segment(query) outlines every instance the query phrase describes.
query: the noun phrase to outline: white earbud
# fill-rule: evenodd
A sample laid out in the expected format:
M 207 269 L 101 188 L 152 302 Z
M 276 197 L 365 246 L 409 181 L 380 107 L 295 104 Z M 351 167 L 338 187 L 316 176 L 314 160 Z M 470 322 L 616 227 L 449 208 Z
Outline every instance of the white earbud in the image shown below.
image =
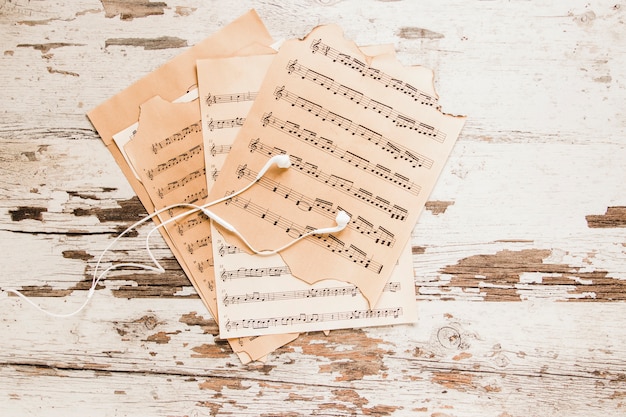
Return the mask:
M 336 219 L 337 226 L 328 228 L 324 228 L 316 229 L 311 232 L 313 234 L 323 234 L 336 233 L 341 231 L 346 228 L 350 220 L 350 217 L 345 211 L 341 210 L 336 214 Z
M 276 155 L 269 159 L 265 165 L 264 165 L 256 176 L 256 180 L 258 180 L 265 175 L 265 174 L 274 163 L 280 168 L 290 168 L 291 164 L 289 156 L 285 154 L 279 154 L 281 155 Z

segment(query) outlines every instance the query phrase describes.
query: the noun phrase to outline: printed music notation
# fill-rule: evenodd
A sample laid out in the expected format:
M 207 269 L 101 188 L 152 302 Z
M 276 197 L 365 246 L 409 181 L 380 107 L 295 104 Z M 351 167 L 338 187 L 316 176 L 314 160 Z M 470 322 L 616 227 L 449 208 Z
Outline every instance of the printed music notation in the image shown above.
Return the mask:
M 202 187 L 197 191 L 190 194 L 189 194 L 182 199 L 181 203 L 191 204 L 204 200 L 208 197 L 208 193 L 206 187 Z
M 291 274 L 291 272 L 288 266 L 284 265 L 280 266 L 257 268 L 240 267 L 235 270 L 225 270 L 219 273 L 222 281 L 237 279 L 250 278 L 272 277 Z
M 277 100 L 282 99 L 290 103 L 292 107 L 300 108 L 317 117 L 324 121 L 332 123 L 348 132 L 350 132 L 354 135 L 360 133 L 360 129 L 364 126 L 355 123 L 351 120 L 334 112 L 330 111 L 319 105 L 309 100 L 295 94 L 291 94 L 283 87 L 277 87 L 274 94 Z M 396 127 L 407 128 L 421 134 L 432 138 L 441 144 L 445 141 L 446 134 L 431 126 L 421 122 L 417 122 L 413 119 L 400 115 L 394 119 Z M 391 112 L 391 108 L 380 103 L 375 107 L 370 107 L 378 113 L 384 115 Z M 383 111 L 386 106 L 390 108 Z
M 286 132 L 291 136 L 299 140 L 325 152 L 330 155 L 343 160 L 349 158 L 352 153 L 337 146 L 334 141 L 317 135 L 314 131 L 300 127 L 300 125 L 293 122 L 280 120 L 270 112 L 263 115 L 262 122 L 263 127 L 269 126 Z M 428 169 L 432 168 L 433 160 L 408 149 L 402 145 L 395 143 L 379 134 L 359 124 L 354 130 L 354 134 L 366 139 L 388 153 L 392 155 L 394 159 L 409 162 L 412 168 L 420 167 L 424 167 Z M 363 164 L 359 164 L 359 159 L 354 160 L 355 166 L 360 167 L 366 170 L 369 168 L 369 161 L 361 157 Z M 353 162 L 351 158 L 349 161 Z
M 408 210 L 417 193 L 422 200 L 422 186 L 416 179 L 437 168 L 434 157 L 411 143 L 439 144 L 401 125 L 396 113 L 405 116 L 413 113 L 362 90 L 365 98 L 394 106 L 386 119 L 382 113 L 364 110 L 351 99 L 335 99 L 338 105 L 345 102 L 358 106 L 358 121 L 355 117 L 346 132 L 347 116 L 353 114 L 348 108 L 326 107 L 334 121 L 309 116 L 306 123 L 301 119 L 316 98 L 293 86 L 288 80 L 300 83 L 314 93 L 325 91 L 311 80 L 288 74 L 283 69 L 288 63 L 273 56 L 268 78 L 283 73 L 286 81 L 269 82 L 258 89 L 259 93 L 238 135 L 238 127 L 213 133 L 207 129 L 205 139 L 208 181 L 217 180 L 209 198 L 225 196 L 255 180 L 260 169 L 270 156 L 286 153 L 281 144 L 299 141 L 303 148 L 290 148 L 292 168 L 284 175 L 275 170 L 260 179 L 245 194 L 213 208 L 219 215 L 233 222 L 255 248 L 272 249 L 316 227 L 326 226 L 324 219 L 333 219 L 338 210 L 346 210 L 351 217 L 344 234 L 310 237 L 281 254 L 267 257 L 252 256 L 236 247 L 242 243 L 229 234 L 221 237 L 218 226 L 212 231 L 215 265 L 220 337 L 237 337 L 410 322 L 415 318 L 413 277 L 410 247 L 403 247 L 406 236 L 399 238 L 398 231 L 407 229 Z M 320 266 L 316 279 L 336 277 L 311 284 L 301 280 L 303 268 L 284 261 L 299 249 L 329 260 L 323 264 L 345 265 L 345 276 L 339 270 L 330 272 Z M 326 288 L 338 288 L 348 282 L 361 290 L 354 277 L 383 288 L 390 275 L 402 286 L 396 291 L 382 291 L 379 302 L 374 305 L 375 293 L 351 290 L 338 307 L 331 296 L 321 296 Z M 274 317 L 295 317 L 301 314 L 332 314 L 345 320 L 298 322 L 256 329 L 231 326 L 227 330 L 224 324 Z M 201 104 L 205 126 L 208 120 L 232 120 L 243 115 L 245 104 L 216 106 L 216 101 Z M 208 89 L 204 91 L 200 80 L 201 97 L 231 91 L 256 91 L 251 84 L 235 84 L 227 80 L 210 79 L 211 67 L 204 67 Z M 274 300 L 265 299 L 262 310 L 254 302 L 235 302 L 231 297 L 249 294 L 290 294 L 307 290 L 321 295 L 315 297 Z M 214 72 L 224 74 L 240 72 L 239 68 L 251 66 L 250 61 L 212 60 Z M 274 88 L 284 85 L 288 95 L 309 99 L 303 108 L 299 99 L 297 112 L 287 99 L 275 99 Z M 273 129 L 258 129 L 254 134 L 243 134 L 249 126 L 260 127 L 263 113 L 275 116 Z M 332 138 L 332 142 L 309 143 L 304 140 L 305 128 L 318 137 Z M 345 312 L 385 311 L 403 312 L 395 316 L 390 314 L 340 316 Z M 225 159 L 217 152 L 217 146 L 228 146 L 231 136 L 237 136 Z M 394 254 L 381 271 L 372 267 L 374 261 L 382 266 L 379 256 L 389 256 L 393 249 Z M 350 135 L 352 142 L 348 145 L 329 131 Z M 416 115 L 416 119 L 434 128 L 440 127 Z M 338 78 L 334 82 L 360 89 L 355 85 Z M 309 69 L 320 71 L 305 60 L 298 60 Z M 391 123 L 391 117 L 398 119 L 398 123 Z M 302 43 L 307 49 L 310 39 Z M 334 146 L 333 152 L 324 148 Z M 354 72 L 341 69 L 344 74 Z M 365 268 L 369 259 L 370 269 Z
M 201 225 L 209 219 L 202 211 L 194 215 L 190 215 L 189 217 L 178 222 L 176 227 L 179 235 L 182 236 L 188 231 L 196 227 Z
M 336 49 L 323 43 L 320 38 L 312 41 L 310 48 L 313 53 L 319 53 L 329 58 L 334 62 L 338 62 L 357 71 L 362 75 L 375 80 L 381 83 L 387 88 L 392 88 L 412 98 L 418 103 L 439 108 L 438 99 L 424 92 L 401 80 L 392 77 L 384 73 L 379 70 L 368 66 L 362 61 L 347 54 L 342 53 Z
M 334 219 L 338 211 L 343 209 L 334 203 L 320 198 L 314 198 L 308 197 L 269 178 L 262 178 L 258 181 L 258 185 L 282 196 L 286 199 L 294 202 L 297 207 L 304 211 L 314 211 L 321 214 L 330 219 Z M 376 229 L 373 224 L 359 215 L 351 217 L 347 227 L 371 238 L 377 243 L 387 246 L 393 246 L 395 243 L 395 238 L 393 234 L 380 225 Z M 256 174 L 244 166 L 240 166 L 238 174 L 251 180 L 256 179 Z
M 226 294 L 223 298 L 223 302 L 225 306 L 232 304 L 270 302 L 274 301 L 289 300 L 306 299 L 320 297 L 339 297 L 346 296 L 355 297 L 361 294 L 357 287 L 352 285 L 329 287 L 317 288 L 311 288 L 303 290 L 268 292 L 255 292 L 243 294 L 231 295 Z M 383 292 L 391 292 L 399 291 L 401 287 L 400 282 L 389 282 L 384 287 Z
M 201 168 L 194 171 L 177 180 L 168 183 L 166 187 L 162 187 L 157 190 L 157 195 L 162 199 L 168 194 L 186 185 L 196 179 L 204 177 L 206 173 L 205 168 Z
M 334 254 L 344 258 L 366 269 L 374 272 L 379 275 L 383 269 L 383 265 L 376 261 L 364 251 L 352 244 L 348 244 L 333 235 L 326 234 L 324 235 L 316 235 L 309 237 L 309 241 L 312 242 Z M 256 204 L 249 199 L 236 197 L 227 200 L 227 204 L 240 208 L 248 212 L 280 229 L 293 238 L 297 238 L 316 228 L 311 226 L 302 226 L 268 209 Z
M 370 192 L 361 188 L 352 188 L 352 183 L 335 176 L 333 178 L 327 177 L 332 187 L 339 187 L 343 193 L 356 197 L 379 210 L 389 214 L 392 219 L 401 221 L 405 221 L 408 214 L 408 210 L 381 197 L 375 196 Z M 246 165 L 242 165 L 237 168 L 237 178 L 255 178 L 256 172 L 250 170 Z M 306 165 L 298 164 L 298 168 L 306 174 L 312 176 L 314 171 L 305 169 Z M 328 207 L 329 203 L 319 199 L 315 199 L 315 206 Z M 261 185 L 269 183 L 262 178 L 259 182 Z
M 213 157 L 214 157 L 218 154 L 227 154 L 231 151 L 232 145 L 216 145 L 213 142 L 209 150 L 209 154 Z
M 228 329 L 235 327 L 252 328 L 254 329 L 281 326 L 289 326 L 298 323 L 316 323 L 333 321 L 391 317 L 397 318 L 402 315 L 402 307 L 387 309 L 372 309 L 327 313 L 300 314 L 300 315 L 253 319 L 235 320 L 227 320 L 225 327 Z
M 189 161 L 190 159 L 198 156 L 202 156 L 203 152 L 202 145 L 197 145 L 187 151 L 169 159 L 167 162 L 160 163 L 154 168 L 146 170 L 146 174 L 149 179 L 153 180 L 155 176 L 160 174 L 168 170 L 181 163 Z
M 362 169 L 365 173 L 381 178 L 389 183 L 405 190 L 414 195 L 418 195 L 420 191 L 421 187 L 400 173 L 395 172 L 383 165 L 371 163 L 368 159 L 349 151 L 338 152 L 336 156 L 342 161 L 353 166 L 353 167 Z M 266 146 L 261 140 L 257 138 L 251 142 L 249 146 L 251 151 L 255 151 L 264 154 L 268 154 L 276 155 L 286 152 L 275 147 Z M 317 167 L 310 163 L 301 164 L 302 158 L 292 154 L 290 157 L 293 165 L 302 170 L 302 166 L 307 166 L 311 170 L 308 174 L 313 175 L 317 178 L 325 178 L 329 175 L 318 170 Z M 287 128 L 287 131 L 292 134 L 294 128 Z
M 205 237 L 194 240 L 196 241 L 187 242 L 186 245 L 187 253 L 192 254 L 197 250 L 201 248 L 206 247 L 211 244 L 212 239 L 210 235 L 205 236 Z
M 205 97 L 205 102 L 208 107 L 214 104 L 218 104 L 233 103 L 245 101 L 253 101 L 256 99 L 258 92 L 247 92 L 245 93 L 234 93 L 214 95 L 209 92 Z
M 240 117 L 236 117 L 231 119 L 219 120 L 210 119 L 207 123 L 207 127 L 209 131 L 213 131 L 215 129 L 224 129 L 241 127 L 245 121 L 245 118 Z
M 172 145 L 174 143 L 179 142 L 185 139 L 189 134 L 201 132 L 201 121 L 198 121 L 165 138 L 151 145 L 152 150 L 155 155 L 168 146 Z
M 394 110 L 392 106 L 383 103 L 368 97 L 362 93 L 351 88 L 335 82 L 329 77 L 317 72 L 310 70 L 300 70 L 301 65 L 294 63 L 287 66 L 289 74 L 301 71 L 305 73 L 301 79 L 310 79 L 316 84 L 321 86 L 335 95 L 346 98 L 355 103 L 361 105 L 364 109 L 369 110 L 381 115 L 390 120 L 398 127 L 405 128 L 430 137 L 440 142 L 445 141 L 445 133 L 442 132 L 427 124 Z M 311 102 L 305 98 L 289 92 L 284 85 L 275 88 L 275 93 L 276 99 L 282 99 L 290 103 L 295 107 L 299 107 L 313 113 L 324 120 L 328 117 L 327 111 L 319 106 Z
M 207 269 L 209 268 L 213 268 L 214 266 L 214 259 L 212 258 L 208 258 L 201 261 L 195 261 L 198 271 L 202 273 L 203 272 Z
M 224 244 L 222 242 L 218 247 L 218 252 L 221 257 L 226 256 L 224 255 L 229 255 L 241 253 L 245 253 L 244 251 L 236 246 Z
M 332 174 L 328 174 L 320 171 L 318 166 L 304 161 L 299 157 L 291 155 L 290 160 L 293 167 L 318 182 L 325 185 L 338 190 L 343 193 L 356 198 L 369 205 L 389 214 L 392 219 L 405 221 L 408 210 L 396 204 L 392 204 L 387 200 L 379 196 L 374 196 L 373 193 L 360 187 L 355 187 L 353 181 Z M 268 150 L 264 148 L 260 149 L 257 142 L 256 151 L 265 154 L 270 157 L 275 155 L 284 154 L 285 152 L 279 149 L 275 148 Z M 239 179 L 247 175 L 247 165 L 237 167 L 237 175 Z M 417 195 L 418 190 L 410 193 Z

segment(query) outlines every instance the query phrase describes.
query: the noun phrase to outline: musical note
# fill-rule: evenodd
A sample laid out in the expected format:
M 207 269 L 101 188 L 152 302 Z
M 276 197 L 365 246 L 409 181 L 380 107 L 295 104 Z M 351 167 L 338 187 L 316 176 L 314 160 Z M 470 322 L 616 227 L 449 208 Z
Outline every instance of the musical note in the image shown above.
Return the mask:
M 209 106 L 213 104 L 235 103 L 245 101 L 254 101 L 259 93 L 256 92 L 248 92 L 244 93 L 233 93 L 218 95 L 214 95 L 208 94 L 205 99 L 205 103 Z
M 209 151 L 211 155 L 211 156 L 215 156 L 218 154 L 227 154 L 231 151 L 232 145 L 221 145 L 217 146 L 213 143 Z
M 189 134 L 193 133 L 197 133 L 201 132 L 201 121 L 197 121 L 191 125 L 184 128 L 170 136 L 158 142 L 152 144 L 151 148 L 154 154 L 158 154 L 159 151 L 176 142 L 186 139 Z
M 186 247 L 187 250 L 189 254 L 193 254 L 195 250 L 199 249 L 200 248 L 208 246 L 211 242 L 211 235 L 204 237 L 193 242 L 187 242 Z
M 393 78 L 377 69 L 367 66 L 359 60 L 348 55 L 341 53 L 337 50 L 323 43 L 320 38 L 312 41 L 311 48 L 313 53 L 320 51 L 325 52 L 321 55 L 331 58 L 333 62 L 338 62 L 357 71 L 366 77 L 370 78 L 383 84 L 386 88 L 390 87 L 398 91 L 411 97 L 414 101 L 427 106 L 434 106 L 439 110 L 438 99 L 414 87 L 409 84 Z M 292 71 L 293 72 L 297 71 L 297 63 Z
M 199 212 L 192 217 L 184 220 L 182 222 L 178 223 L 176 227 L 179 235 L 182 236 L 188 231 L 205 222 L 209 219 L 203 212 Z
M 236 118 L 221 120 L 216 120 L 210 119 L 208 123 L 208 128 L 211 132 L 215 129 L 223 129 L 241 127 L 245 121 L 245 118 L 237 117 Z
M 201 155 L 204 147 L 200 144 L 193 147 L 186 152 L 182 153 L 175 157 L 171 158 L 166 162 L 160 163 L 154 168 L 149 169 L 145 170 L 146 174 L 151 181 L 154 177 L 183 162 L 187 162 L 192 158 L 196 156 Z
M 352 152 L 334 146 L 328 148 L 328 153 L 349 164 L 358 168 L 362 168 L 364 172 L 383 179 L 391 184 L 395 185 L 404 189 L 414 195 L 418 195 L 422 188 L 405 176 L 398 173 L 392 173 L 390 169 L 380 164 L 371 163 L 366 159 Z M 352 188 L 349 183 L 349 180 L 337 181 L 333 175 L 328 176 L 317 169 L 317 166 L 309 163 L 304 163 L 301 158 L 291 155 L 292 165 L 305 174 L 317 178 L 322 178 L 324 183 L 330 186 L 349 190 Z M 256 151 L 269 156 L 285 153 L 275 147 L 269 148 L 263 142 L 254 140 L 254 148 Z M 298 134 L 301 130 L 291 127 L 287 129 L 297 133 L 292 133 L 291 135 L 310 143 L 311 139 Z M 274 122 L 273 127 L 279 124 Z M 237 177 L 241 178 L 239 172 Z M 313 140 L 313 144 L 317 143 Z
M 342 286 L 334 287 L 312 288 L 299 290 L 267 292 L 255 292 L 243 294 L 225 295 L 222 300 L 226 307 L 230 304 L 259 303 L 276 301 L 304 299 L 328 297 L 355 297 L 361 293 L 357 287 L 353 285 L 344 285 Z M 247 274 L 250 272 L 245 268 L 241 268 L 235 271 L 225 271 L 226 274 L 222 273 L 222 278 L 225 274 L 227 279 L 233 279 L 233 275 L 238 278 L 243 274 Z M 383 292 L 397 292 L 400 288 L 400 282 L 388 282 L 383 289 Z M 270 268 L 262 268 L 265 270 Z
M 208 268 L 212 268 L 214 266 L 214 262 L 213 258 L 208 258 L 204 260 L 196 263 L 197 267 L 197 268 L 201 273 L 205 271 L 204 270 Z
M 287 134 L 303 142 L 316 147 L 331 155 L 342 159 L 347 151 L 337 147 L 332 140 L 322 137 L 318 137 L 316 133 L 305 128 L 300 128 L 297 124 L 287 121 L 283 121 L 273 116 L 265 117 L 265 126 L 270 126 L 276 129 L 287 132 Z M 385 138 L 380 134 L 360 125 L 354 131 L 355 135 L 363 137 L 392 155 L 394 159 L 399 159 L 408 162 L 412 168 L 421 167 L 428 169 L 432 168 L 433 160 L 422 155 L 414 153 L 403 146 Z M 260 140 L 256 138 L 254 150 L 251 146 L 251 151 L 255 151 Z
M 223 257 L 223 256 L 231 254 L 242 253 L 242 249 L 239 248 L 235 246 L 230 245 L 220 244 L 219 248 L 218 249 L 219 254 Z
M 407 210 L 397 205 L 393 205 L 387 200 L 379 196 L 375 196 L 370 192 L 362 188 L 347 190 L 347 184 L 343 187 L 334 187 L 347 195 L 353 196 L 380 210 L 390 214 L 392 219 L 404 221 L 408 214 Z M 299 158 L 291 156 L 292 166 L 298 169 L 304 174 L 322 183 L 327 184 L 331 181 L 331 176 L 316 169 L 314 169 L 312 164 L 305 163 Z M 237 174 L 238 178 L 246 177 L 250 179 L 255 179 L 257 173 L 247 168 L 247 164 L 237 167 Z M 266 188 L 271 189 L 275 187 L 275 183 L 267 181 L 272 181 L 267 178 L 263 178 L 258 182 Z M 277 154 L 272 149 L 264 152 L 269 156 Z M 314 207 L 318 207 L 321 200 L 315 198 Z M 261 144 L 259 150 L 264 151 L 264 146 Z
M 265 277 L 286 275 L 292 273 L 287 265 L 283 266 L 272 267 L 256 268 L 239 268 L 235 270 L 225 270 L 220 273 L 220 276 L 223 281 L 237 279 L 241 279 L 253 277 L 259 277 L 257 278 Z
M 201 168 L 177 180 L 171 182 L 165 187 L 159 188 L 157 191 L 158 196 L 162 199 L 169 193 L 179 188 L 184 186 L 194 180 L 205 176 L 205 168 Z
M 296 202 L 294 204 L 304 211 L 313 211 L 323 215 L 328 218 L 334 219 L 339 210 L 348 211 L 340 207 L 335 208 L 333 203 L 319 198 L 314 199 L 306 196 L 271 179 L 264 177 L 259 180 L 258 184 L 264 188 L 282 196 L 286 199 Z M 387 246 L 393 246 L 395 242 L 394 236 L 381 226 L 375 229 L 373 225 L 362 217 L 358 215 L 356 218 L 352 218 L 347 227 L 369 237 L 377 243 Z M 240 175 L 251 180 L 255 178 L 255 174 L 245 166 L 240 166 L 239 171 Z M 359 193 L 368 193 L 371 200 L 371 193 L 360 188 Z M 364 226 L 369 225 L 369 227 Z
M 446 134 L 431 126 L 422 123 L 418 123 L 413 119 L 396 111 L 390 106 L 373 99 L 371 99 L 356 91 L 339 84 L 335 86 L 327 88 L 337 94 L 343 91 L 342 95 L 363 106 L 364 109 L 369 109 L 393 121 L 397 127 L 406 128 L 431 138 L 441 143 L 445 142 Z M 325 109 L 319 105 L 290 92 L 283 87 L 276 89 L 275 94 L 276 100 L 281 99 L 290 103 L 294 107 L 299 107 L 322 119 L 323 121 L 327 120 L 349 131 L 354 132 L 357 126 L 351 120 Z
M 183 203 L 192 204 L 200 200 L 204 200 L 208 197 L 208 193 L 206 187 L 202 187 L 201 189 L 184 197 L 182 201 Z
M 399 318 L 402 314 L 402 307 L 395 308 L 356 310 L 339 312 L 325 313 L 315 313 L 307 314 L 303 313 L 298 315 L 284 316 L 265 318 L 246 319 L 236 320 L 228 320 L 226 326 L 228 330 L 241 327 L 246 328 L 259 329 L 271 327 L 286 327 L 304 323 L 321 322 L 327 322 L 343 320 L 350 320 L 374 318 Z
M 324 235 L 315 235 L 308 240 L 346 259 L 358 264 L 364 268 L 373 271 L 379 275 L 382 271 L 383 265 L 372 260 L 366 253 L 362 251 L 354 245 L 349 245 L 347 249 L 345 243 L 333 235 L 326 234 Z M 257 217 L 277 227 L 285 232 L 293 238 L 299 238 L 314 227 L 309 226 L 301 226 L 290 220 L 254 203 L 249 199 L 233 198 L 229 200 L 229 205 L 240 208 Z

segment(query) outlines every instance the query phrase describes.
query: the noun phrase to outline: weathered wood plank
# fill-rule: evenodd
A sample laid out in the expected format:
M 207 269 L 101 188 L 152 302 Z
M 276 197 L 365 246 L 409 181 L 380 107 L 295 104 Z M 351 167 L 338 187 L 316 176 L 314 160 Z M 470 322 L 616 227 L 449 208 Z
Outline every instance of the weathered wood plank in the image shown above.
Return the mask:
M 415 325 L 305 335 L 271 355 L 266 362 L 242 366 L 226 342 L 217 337 L 217 327 L 159 236 L 154 236 L 155 255 L 168 271 L 161 275 L 132 271 L 115 272 L 99 286 L 89 309 L 69 320 L 48 319 L 14 297 L 0 297 L 0 397 L 5 415 L 160 415 L 167 416 L 256 415 L 496 416 L 620 414 L 626 395 L 626 333 L 623 326 L 626 273 L 626 237 L 624 223 L 626 161 L 626 85 L 625 6 L 608 1 L 531 4 L 524 2 L 295 1 L 281 2 L 117 1 L 84 0 L 52 5 L 42 2 L 0 0 L 0 112 L 0 287 L 20 287 L 53 311 L 69 311 L 83 302 L 97 258 L 114 236 L 145 213 L 85 116 L 86 111 L 254 6 L 276 38 L 302 37 L 317 24 L 338 23 L 357 44 L 394 43 L 402 62 L 430 66 L 445 111 L 470 117 L 414 232 L 412 240 L 419 322 Z M 150 228 L 144 227 L 119 243 L 106 260 L 148 262 L 143 241 Z

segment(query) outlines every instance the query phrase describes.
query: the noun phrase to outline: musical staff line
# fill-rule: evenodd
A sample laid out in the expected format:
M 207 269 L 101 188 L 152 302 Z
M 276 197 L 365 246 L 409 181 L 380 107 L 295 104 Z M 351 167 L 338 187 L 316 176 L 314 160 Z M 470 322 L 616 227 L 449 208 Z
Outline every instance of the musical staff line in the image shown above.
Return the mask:
M 156 176 L 183 162 L 186 162 L 195 157 L 202 154 L 203 149 L 203 145 L 197 145 L 175 157 L 171 158 L 167 161 L 163 163 L 158 164 L 155 169 L 144 170 L 147 176 L 151 181 Z
M 288 266 L 284 264 L 284 266 L 273 267 L 255 268 L 239 268 L 235 270 L 225 270 L 221 272 L 220 277 L 223 281 L 237 279 L 251 278 L 252 277 L 258 278 L 272 276 L 278 276 L 290 274 L 291 272 Z
M 206 173 L 204 168 L 194 171 L 178 180 L 170 182 L 166 187 L 159 188 L 157 191 L 158 196 L 162 199 L 168 194 L 173 191 L 179 188 L 184 186 L 190 182 L 196 179 L 204 177 Z
M 216 146 L 213 142 L 210 149 L 209 150 L 209 154 L 210 152 L 211 156 L 215 156 L 218 154 L 228 154 L 232 148 L 232 145 L 218 145 Z
M 199 212 L 191 217 L 184 220 L 179 223 L 178 222 L 176 227 L 179 235 L 182 236 L 188 231 L 205 222 L 209 219 L 203 212 Z
M 264 115 L 262 123 L 264 127 L 270 126 L 321 150 L 330 155 L 356 168 L 361 168 L 365 172 L 378 178 L 381 178 L 396 186 L 405 190 L 414 195 L 418 195 L 422 187 L 408 179 L 410 178 L 396 172 L 392 173 L 390 169 L 380 164 L 371 162 L 367 159 L 353 152 L 341 148 L 334 144 L 332 140 L 321 137 L 318 138 L 316 133 L 306 129 L 301 129 L 299 124 L 288 121 L 286 122 L 272 116 L 270 113 Z M 257 143 L 253 143 L 249 144 L 250 149 L 258 150 L 262 145 L 258 145 L 261 139 L 257 138 Z
M 312 40 L 311 47 L 312 53 L 319 53 L 323 56 L 330 58 L 334 62 L 338 62 L 372 79 L 381 83 L 387 88 L 392 88 L 410 97 L 415 101 L 421 104 L 434 107 L 439 110 L 438 99 L 425 92 L 424 92 L 401 80 L 392 77 L 379 70 L 369 66 L 357 59 L 349 55 L 342 53 L 328 45 L 324 44 L 320 39 Z
M 197 269 L 202 273 L 206 269 L 214 266 L 214 259 L 212 258 L 208 258 L 206 259 L 198 262 L 194 261 L 195 264 L 196 262 Z
M 353 136 L 358 135 L 364 137 L 377 145 L 382 146 L 386 143 L 391 143 L 397 147 L 405 148 L 398 144 L 394 144 L 391 140 L 383 138 L 381 134 L 374 132 L 370 129 L 347 118 L 336 113 L 327 110 L 318 104 L 304 98 L 291 93 L 281 86 L 276 88 L 274 94 L 277 100 L 282 99 L 290 103 L 294 107 L 300 108 L 317 117 L 334 124 L 348 132 L 351 132 Z M 403 116 L 397 119 L 396 127 L 406 127 L 419 133 L 429 137 L 440 143 L 444 142 L 446 134 L 431 126 L 414 120 Z M 379 103 L 377 107 L 382 112 L 384 107 L 386 112 L 390 112 L 389 107 Z
M 191 204 L 195 203 L 200 200 L 205 200 L 208 196 L 208 192 L 206 188 L 207 187 L 202 187 L 200 190 L 194 193 L 188 195 L 181 201 L 184 203 Z
M 399 112 L 392 107 L 365 95 L 361 92 L 346 86 L 325 75 L 299 64 L 295 60 L 288 63 L 287 70 L 288 74 L 295 74 L 300 76 L 304 80 L 309 80 L 338 96 L 343 97 L 361 106 L 366 110 L 370 110 L 387 118 L 394 122 L 397 127 L 406 128 L 427 136 L 431 137 L 441 143 L 445 140 L 446 134 L 427 124 L 419 121 L 405 114 Z M 276 87 L 275 94 L 278 97 L 282 93 L 284 100 L 291 100 L 292 105 L 297 104 L 294 93 L 289 98 L 285 86 Z
M 184 140 L 190 133 L 197 133 L 201 132 L 201 128 L 202 122 L 200 120 L 184 128 L 170 136 L 164 139 L 159 142 L 152 144 L 152 150 L 154 154 L 158 154 L 159 151 L 172 144 Z
M 218 252 L 222 258 L 224 255 L 229 255 L 241 253 L 245 253 L 243 250 L 236 246 L 223 244 L 219 244 L 221 245 L 218 248 Z
M 368 257 L 367 253 L 350 243 L 346 248 L 346 243 L 331 234 L 309 236 L 308 240 L 337 255 L 375 273 L 380 274 L 383 268 L 383 265 L 372 260 L 372 257 Z M 226 201 L 226 204 L 232 205 L 245 210 L 249 213 L 281 229 L 292 238 L 297 238 L 316 228 L 309 226 L 303 227 L 269 210 L 254 203 L 249 199 L 246 200 L 236 197 Z
M 267 177 L 262 177 L 258 182 L 259 185 L 295 203 L 302 211 L 312 211 L 321 214 L 330 219 L 334 219 L 339 208 L 334 209 L 334 203 L 318 198 L 310 198 Z M 351 216 L 351 219 L 347 227 L 365 235 L 381 245 L 392 247 L 395 243 L 395 238 L 393 234 L 380 226 L 375 229 L 373 224 L 360 216 Z M 238 178 L 244 177 L 251 180 L 256 179 L 256 173 L 244 166 L 238 166 Z
M 390 214 L 392 219 L 396 219 L 404 221 L 408 212 L 406 209 L 396 204 L 392 204 L 387 200 L 379 196 L 374 196 L 373 193 L 360 187 L 355 187 L 353 181 L 331 174 L 325 173 L 319 170 L 318 166 L 305 161 L 295 155 L 290 155 L 290 160 L 293 167 L 297 169 L 302 173 L 325 185 L 332 187 L 345 194 L 356 197 L 368 204 Z M 275 147 L 260 147 L 261 142 L 257 141 L 252 151 L 256 151 L 270 157 L 276 155 L 285 153 L 283 150 Z
M 222 299 L 224 305 L 250 303 L 279 301 L 286 300 L 309 299 L 313 298 L 349 296 L 354 297 L 361 294 L 360 290 L 354 285 L 345 286 L 336 287 L 314 288 L 303 290 L 268 292 L 255 292 L 243 294 L 230 295 L 226 294 Z M 400 282 L 388 282 L 383 289 L 383 292 L 397 292 L 400 288 Z M 242 267 L 239 271 L 226 271 L 222 272 L 222 276 L 226 273 L 241 272 Z
M 220 104 L 240 102 L 247 101 L 254 101 L 259 93 L 257 92 L 246 92 L 244 93 L 235 93 L 216 95 L 212 95 L 210 92 L 205 98 L 205 103 L 209 106 L 216 104 Z
M 211 118 L 207 123 L 207 127 L 211 132 L 215 129 L 221 129 L 234 128 L 241 127 L 245 121 L 245 118 L 237 117 L 236 118 L 219 120 L 215 120 Z
M 196 240 L 197 241 L 191 242 L 187 242 L 186 244 L 186 248 L 189 254 L 193 254 L 194 252 L 195 251 L 201 248 L 209 246 L 211 244 L 212 240 L 210 235 L 208 235 L 204 237 Z
M 302 128 L 299 125 L 289 121 L 284 121 L 275 117 L 272 112 L 263 114 L 262 123 L 263 127 L 270 125 L 278 129 L 285 130 L 293 137 L 342 160 L 352 152 L 336 147 L 333 141 L 322 136 L 318 137 L 316 132 Z M 372 130 L 359 125 L 355 130 L 355 135 L 361 136 L 392 155 L 394 159 L 398 159 L 409 162 L 412 168 L 423 167 L 427 169 L 431 168 L 433 164 L 433 160 L 425 156 L 411 150 L 402 145 L 385 138 L 380 134 Z M 362 166 L 365 170 L 368 167 Z
M 233 320 L 227 320 L 225 327 L 229 331 L 233 328 L 249 328 L 258 329 L 283 326 L 289 326 L 297 324 L 319 322 L 325 322 L 343 320 L 348 320 L 392 317 L 397 318 L 402 315 L 402 307 L 394 307 L 396 308 L 358 310 L 339 312 L 316 314 L 318 313 L 305 314 L 277 317 L 253 319 Z

